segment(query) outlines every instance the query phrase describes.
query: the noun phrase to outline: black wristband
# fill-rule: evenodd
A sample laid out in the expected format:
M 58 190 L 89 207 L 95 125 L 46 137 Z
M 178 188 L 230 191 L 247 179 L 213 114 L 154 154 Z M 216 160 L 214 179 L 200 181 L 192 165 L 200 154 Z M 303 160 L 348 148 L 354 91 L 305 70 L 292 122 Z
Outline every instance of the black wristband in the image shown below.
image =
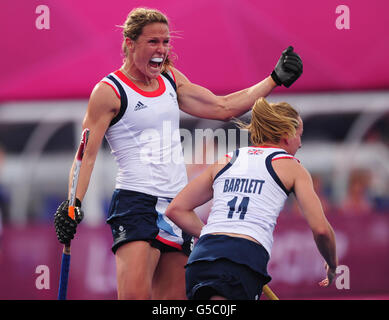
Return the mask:
M 283 85 L 282 84 L 281 80 L 280 80 L 275 71 L 274 69 L 271 74 L 271 76 L 275 83 L 279 86 Z

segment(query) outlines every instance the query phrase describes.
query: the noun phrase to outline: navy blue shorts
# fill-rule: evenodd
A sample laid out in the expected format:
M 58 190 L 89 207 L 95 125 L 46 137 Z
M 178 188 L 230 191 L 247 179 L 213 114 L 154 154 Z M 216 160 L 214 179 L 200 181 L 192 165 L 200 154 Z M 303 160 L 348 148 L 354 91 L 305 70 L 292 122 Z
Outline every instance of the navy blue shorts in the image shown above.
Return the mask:
M 267 265 L 269 258 L 267 251 L 260 245 L 246 239 L 239 238 L 222 235 L 203 235 L 196 244 L 189 258 L 186 268 L 186 293 L 189 300 L 206 300 L 215 295 L 219 295 L 231 300 L 259 300 L 262 292 L 262 287 L 272 279 L 267 273 Z
M 166 209 L 172 199 L 153 196 L 139 192 L 119 189 L 116 189 L 113 194 L 110 206 L 107 222 L 111 227 L 113 239 L 112 251 L 115 253 L 120 246 L 128 242 L 141 240 L 150 242 L 151 246 L 158 248 L 162 252 L 166 252 L 181 251 L 189 256 L 193 243 L 193 238 L 184 232 L 165 216 Z

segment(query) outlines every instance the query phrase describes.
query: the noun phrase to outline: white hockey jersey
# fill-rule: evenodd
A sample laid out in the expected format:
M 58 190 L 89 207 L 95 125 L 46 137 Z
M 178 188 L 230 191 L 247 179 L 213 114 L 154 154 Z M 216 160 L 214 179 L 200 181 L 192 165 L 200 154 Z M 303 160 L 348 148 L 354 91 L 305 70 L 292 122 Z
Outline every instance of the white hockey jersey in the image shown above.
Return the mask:
M 270 255 L 273 242 L 273 232 L 279 214 L 290 192 L 285 187 L 272 167 L 272 161 L 282 158 L 288 158 L 295 159 L 292 155 L 288 154 L 282 149 L 270 147 L 245 147 L 237 150 L 229 155 L 232 159 L 216 176 L 213 183 L 214 195 L 212 209 L 206 225 L 202 229 L 201 235 L 220 232 L 225 233 L 234 233 L 247 235 L 260 242 Z
M 137 191 L 156 196 L 173 198 L 187 183 L 187 176 L 181 144 L 181 139 L 179 129 L 179 109 L 174 80 L 162 75 L 157 78 L 159 85 L 157 90 L 150 92 L 143 91 L 139 88 L 119 70 L 101 80 L 111 86 L 121 100 L 121 106 L 119 114 L 115 117 L 105 135 L 107 141 L 117 162 L 118 170 L 116 181 L 116 188 Z M 175 76 L 170 72 L 171 77 Z

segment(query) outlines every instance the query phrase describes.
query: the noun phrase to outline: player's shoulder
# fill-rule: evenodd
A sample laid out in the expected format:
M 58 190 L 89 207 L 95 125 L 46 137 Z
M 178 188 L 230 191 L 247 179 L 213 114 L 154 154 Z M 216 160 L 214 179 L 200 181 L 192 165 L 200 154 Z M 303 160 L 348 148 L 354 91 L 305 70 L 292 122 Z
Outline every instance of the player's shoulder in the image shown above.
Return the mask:
M 300 161 L 294 160 L 293 158 L 287 159 L 289 158 L 283 158 L 285 159 L 281 159 L 278 161 L 274 161 L 279 163 L 279 167 L 281 165 L 284 172 L 288 172 L 295 180 L 295 181 L 303 179 L 304 180 L 309 180 L 311 179 L 311 175 L 310 173 L 304 166 Z
M 189 79 L 180 71 L 176 68 L 174 67 L 170 67 L 169 69 L 172 74 L 173 74 L 175 81 L 177 85 L 177 87 L 179 87 L 184 84 L 186 83 L 190 83 Z
M 91 98 L 100 99 L 105 99 L 103 100 L 109 99 L 116 100 L 120 99 L 120 95 L 116 88 L 114 87 L 110 84 L 104 81 L 101 81 L 97 83 L 93 89 L 91 94 Z
M 115 88 L 108 83 L 100 81 L 100 82 L 96 84 L 91 93 L 89 100 L 88 106 L 94 110 L 102 110 L 100 111 L 106 110 L 110 112 L 114 111 L 115 112 L 120 109 L 121 103 L 120 97 L 119 93 L 115 89 Z
M 272 158 L 272 164 L 273 168 L 278 169 L 283 169 L 286 171 L 293 173 L 294 175 L 303 173 L 306 170 L 298 158 L 294 157 L 293 155 L 287 154 L 279 154 Z

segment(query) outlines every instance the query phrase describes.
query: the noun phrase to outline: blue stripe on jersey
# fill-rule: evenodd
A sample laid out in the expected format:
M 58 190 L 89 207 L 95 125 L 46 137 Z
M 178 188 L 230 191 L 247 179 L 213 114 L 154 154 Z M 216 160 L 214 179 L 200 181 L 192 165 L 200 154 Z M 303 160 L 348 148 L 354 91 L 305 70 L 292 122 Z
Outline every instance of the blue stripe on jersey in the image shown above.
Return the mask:
M 239 149 L 237 149 L 234 154 L 232 158 L 229 163 L 228 163 L 218 172 L 213 181 L 214 181 L 222 174 L 230 168 L 236 160 L 239 154 Z
M 109 126 L 111 126 L 115 124 L 121 119 L 125 112 L 127 108 L 128 102 L 127 96 L 124 89 L 123 88 L 119 81 L 112 76 L 113 75 L 108 75 L 107 78 L 114 82 L 119 91 L 121 99 L 121 104 L 119 113 L 113 118 Z
M 177 87 L 176 84 L 172 78 L 168 73 L 169 72 L 164 72 L 160 75 L 163 75 L 170 83 L 175 91 L 177 91 Z
M 273 168 L 272 164 L 272 160 L 276 155 L 283 154 L 287 154 L 286 152 L 282 151 L 278 151 L 271 154 L 265 159 L 266 167 L 268 171 L 275 181 L 286 194 L 288 197 L 291 192 L 292 191 L 287 190 L 286 188 L 278 176 Z

